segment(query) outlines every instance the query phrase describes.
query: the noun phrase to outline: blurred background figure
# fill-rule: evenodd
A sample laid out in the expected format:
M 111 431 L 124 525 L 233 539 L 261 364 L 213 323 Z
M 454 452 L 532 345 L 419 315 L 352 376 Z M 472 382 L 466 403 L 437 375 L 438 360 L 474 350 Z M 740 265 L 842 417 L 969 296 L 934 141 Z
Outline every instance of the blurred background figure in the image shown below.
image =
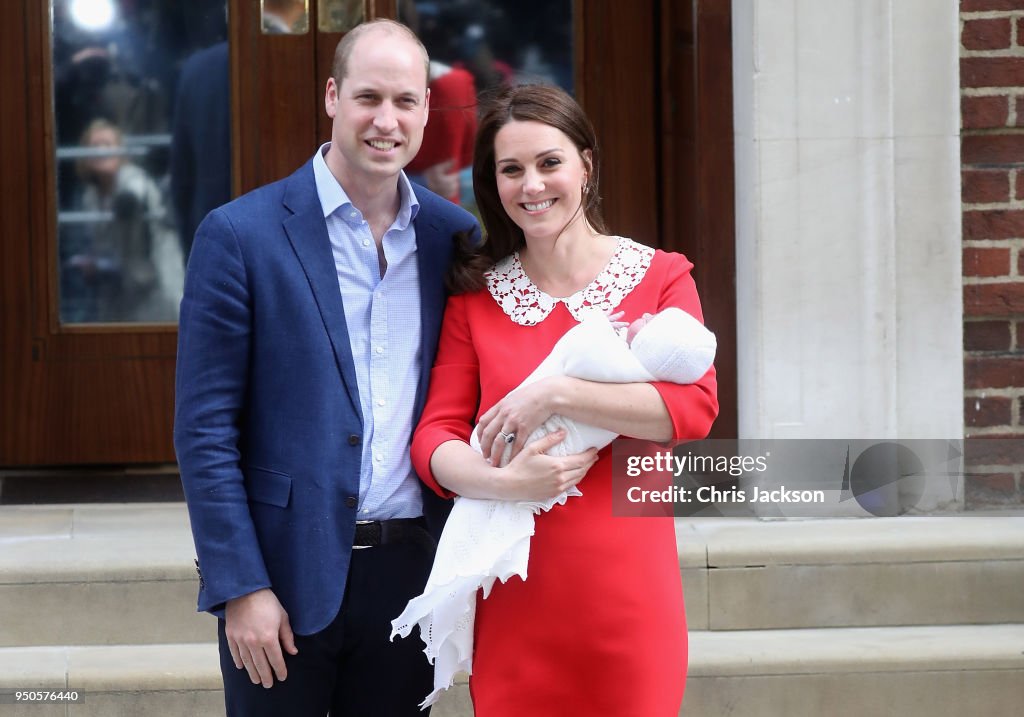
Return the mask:
M 462 192 L 461 172 L 467 174 L 472 161 L 472 149 L 476 131 L 476 88 L 473 75 L 462 66 L 457 52 L 460 27 L 451 17 L 441 15 L 438 4 L 406 1 L 403 6 L 402 18 L 416 33 L 431 55 L 429 74 L 430 102 L 429 118 L 420 151 L 406 169 L 410 179 L 457 204 L 472 205 L 471 181 Z
M 229 61 L 227 42 L 221 42 L 194 54 L 183 64 L 174 114 L 170 166 L 170 190 L 178 221 L 183 258 L 187 262 L 196 228 L 208 212 L 231 199 L 231 172 Z
M 306 13 L 306 6 L 304 0 L 263 0 L 262 9 L 262 30 L 264 34 L 293 34 L 305 32 L 308 26 L 308 19 Z
M 566 0 L 398 0 L 398 18 L 416 32 L 430 54 L 430 114 L 420 152 L 407 169 L 412 180 L 476 213 L 471 174 L 472 149 L 477 127 L 477 96 L 492 92 L 510 84 L 533 82 L 556 84 L 571 93 L 573 83 L 572 54 L 572 4 Z
M 96 119 L 89 124 L 82 136 L 81 146 L 93 151 L 78 162 L 78 171 L 83 184 L 80 209 L 95 217 L 78 243 L 80 251 L 67 257 L 65 271 L 76 276 L 75 285 L 86 288 L 91 310 L 88 320 L 103 322 L 136 321 L 163 322 L 176 320 L 183 286 L 183 262 L 176 232 L 169 224 L 161 192 L 145 170 L 131 163 L 125 156 L 121 130 L 108 120 Z

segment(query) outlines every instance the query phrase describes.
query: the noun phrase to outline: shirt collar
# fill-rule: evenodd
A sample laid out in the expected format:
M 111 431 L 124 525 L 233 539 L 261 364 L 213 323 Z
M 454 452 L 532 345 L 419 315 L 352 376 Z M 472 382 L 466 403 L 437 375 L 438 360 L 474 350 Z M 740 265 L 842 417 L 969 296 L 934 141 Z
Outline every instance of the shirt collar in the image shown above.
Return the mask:
M 324 156 L 331 143 L 327 142 L 318 149 L 313 158 L 313 168 L 315 183 L 324 217 L 328 217 L 340 208 L 348 206 L 356 209 L 358 220 L 362 221 L 362 214 L 352 203 L 344 189 L 331 172 L 326 163 Z M 402 231 L 416 218 L 420 206 L 410 181 L 403 170 L 399 176 L 400 207 L 394 223 Z

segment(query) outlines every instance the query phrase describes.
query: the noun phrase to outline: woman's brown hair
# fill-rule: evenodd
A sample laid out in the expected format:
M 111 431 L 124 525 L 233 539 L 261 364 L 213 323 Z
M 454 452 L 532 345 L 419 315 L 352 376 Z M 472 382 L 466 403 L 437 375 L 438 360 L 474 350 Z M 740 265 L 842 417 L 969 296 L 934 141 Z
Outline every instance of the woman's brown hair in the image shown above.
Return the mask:
M 519 249 L 525 241 L 523 232 L 507 214 L 502 206 L 497 187 L 494 141 L 499 130 L 511 121 L 536 121 L 558 129 L 565 134 L 578 150 L 587 168 L 587 183 L 582 194 L 581 209 L 588 224 L 599 232 L 608 233 L 600 211 L 599 180 L 600 165 L 596 135 L 592 125 L 576 101 L 562 89 L 552 85 L 526 84 L 501 88 L 493 95 L 482 98 L 480 118 L 475 143 L 472 175 L 474 191 L 486 238 L 474 253 L 464 246 L 466 238 L 456 238 L 456 254 L 450 284 L 455 293 L 483 287 L 483 270 Z M 583 154 L 590 149 L 590 160 Z

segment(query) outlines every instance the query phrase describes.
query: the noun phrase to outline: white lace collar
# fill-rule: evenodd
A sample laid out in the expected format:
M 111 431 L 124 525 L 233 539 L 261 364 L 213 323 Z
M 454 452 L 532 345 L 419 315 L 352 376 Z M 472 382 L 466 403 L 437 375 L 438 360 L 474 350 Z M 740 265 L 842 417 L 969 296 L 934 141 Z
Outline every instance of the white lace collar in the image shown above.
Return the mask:
M 563 303 L 576 321 L 581 321 L 586 313 L 597 310 L 607 313 L 616 307 L 643 279 L 654 255 L 654 249 L 618 236 L 616 249 L 607 265 L 589 285 L 565 298 L 552 297 L 541 290 L 532 282 L 523 269 L 517 252 L 499 261 L 486 274 L 488 291 L 506 314 L 517 324 L 527 326 L 536 325 L 546 318 L 558 303 Z

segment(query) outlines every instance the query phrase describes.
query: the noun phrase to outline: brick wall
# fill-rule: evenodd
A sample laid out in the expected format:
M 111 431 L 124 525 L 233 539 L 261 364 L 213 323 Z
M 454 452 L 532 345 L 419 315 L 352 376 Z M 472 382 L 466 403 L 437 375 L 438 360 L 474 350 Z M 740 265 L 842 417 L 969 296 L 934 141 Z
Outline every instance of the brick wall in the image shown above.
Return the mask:
M 965 375 L 965 420 L 967 437 L 1020 438 L 1024 447 L 1024 0 L 960 0 L 961 36 L 960 56 L 961 70 L 962 176 Z M 1022 476 L 1024 457 L 1007 442 L 998 459 L 974 459 L 967 486 L 968 503 L 1024 503 Z

